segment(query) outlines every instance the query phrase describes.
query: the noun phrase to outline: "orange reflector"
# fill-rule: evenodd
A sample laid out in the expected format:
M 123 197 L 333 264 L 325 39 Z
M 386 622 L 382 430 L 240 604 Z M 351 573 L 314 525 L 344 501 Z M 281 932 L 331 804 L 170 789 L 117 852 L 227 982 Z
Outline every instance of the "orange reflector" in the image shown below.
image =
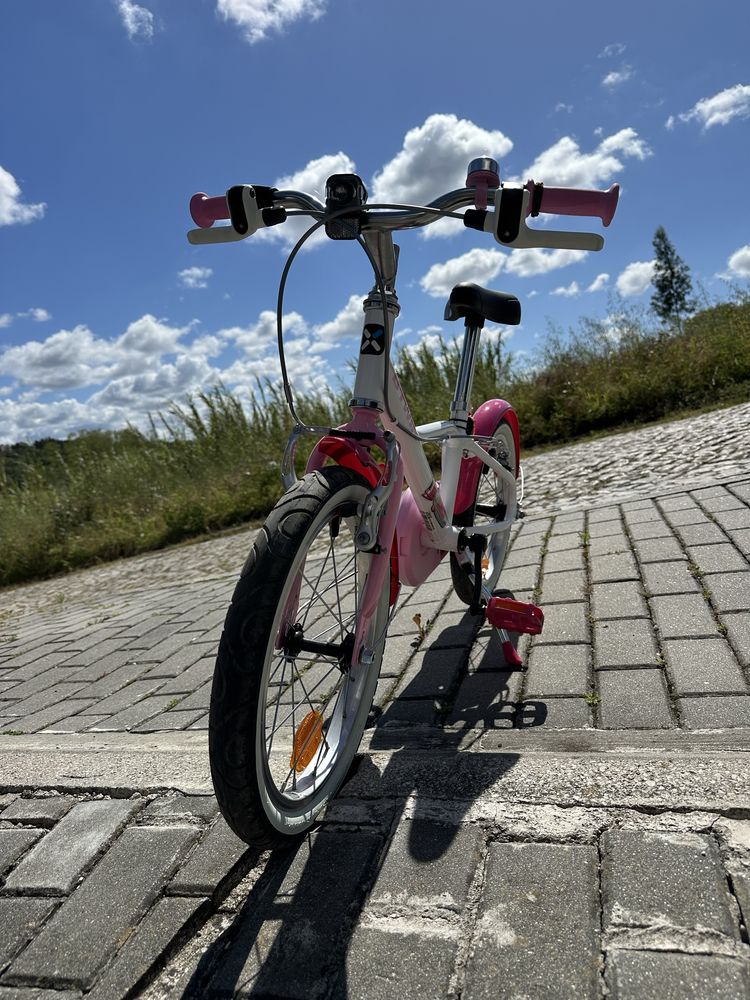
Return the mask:
M 298 773 L 304 770 L 308 765 L 317 751 L 322 739 L 323 715 L 313 710 L 306 715 L 297 729 L 294 738 L 293 751 L 290 761 L 290 767 L 294 768 Z
M 482 568 L 483 570 L 487 570 L 489 566 L 489 559 L 486 555 L 482 559 Z

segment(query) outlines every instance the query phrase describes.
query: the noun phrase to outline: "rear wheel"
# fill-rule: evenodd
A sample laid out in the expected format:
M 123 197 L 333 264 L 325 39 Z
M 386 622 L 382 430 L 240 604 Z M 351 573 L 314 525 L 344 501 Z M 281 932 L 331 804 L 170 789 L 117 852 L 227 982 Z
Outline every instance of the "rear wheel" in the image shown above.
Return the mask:
M 257 537 L 227 614 L 215 669 L 210 712 L 209 743 L 212 776 L 221 811 L 232 829 L 245 841 L 259 847 L 274 846 L 307 829 L 343 782 L 361 739 L 374 694 L 383 653 L 388 615 L 389 586 L 384 587 L 365 639 L 368 664 L 351 665 L 363 589 L 373 557 L 356 549 L 353 541 L 369 485 L 353 470 L 332 466 L 307 475 L 280 500 Z
M 515 487 L 509 485 L 489 467 L 485 466 L 479 478 L 474 504 L 454 522 L 463 526 L 479 525 L 502 519 L 514 498 Z M 492 592 L 496 588 L 507 549 L 509 532 L 489 536 L 483 560 L 483 581 Z M 456 593 L 465 604 L 470 605 L 473 599 L 474 581 L 473 558 L 469 552 L 450 554 L 451 575 Z M 507 421 L 501 421 L 489 443 L 485 445 L 487 451 L 507 469 L 514 472 L 517 466 L 517 455 L 514 434 Z

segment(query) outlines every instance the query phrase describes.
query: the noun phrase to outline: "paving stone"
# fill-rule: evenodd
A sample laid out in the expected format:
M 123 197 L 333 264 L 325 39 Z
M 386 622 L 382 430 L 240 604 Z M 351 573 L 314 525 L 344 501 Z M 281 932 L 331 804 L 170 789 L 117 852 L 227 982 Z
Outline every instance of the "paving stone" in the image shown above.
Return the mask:
M 709 606 L 701 595 L 684 594 L 686 595 L 662 596 L 654 597 L 651 603 L 657 626 L 662 639 L 673 638 L 684 638 L 704 636 L 714 637 L 718 629 Z
M 96 641 L 89 643 L 85 637 L 82 641 L 79 635 L 76 636 L 75 643 L 77 650 L 62 662 L 68 667 L 75 666 L 102 665 L 107 662 L 119 664 L 126 661 L 129 654 L 121 649 L 123 643 L 120 637 L 110 637 L 108 631 L 96 637 Z M 94 636 L 89 637 L 93 641 Z M 102 635 L 108 636 L 104 639 Z
M 456 695 L 447 722 L 448 726 L 464 729 L 473 728 L 512 728 L 516 709 L 515 703 L 521 691 L 521 673 L 481 671 L 464 677 Z
M 507 665 L 500 636 L 497 630 L 489 626 L 485 626 L 477 635 L 476 639 L 470 650 L 468 669 L 470 674 L 479 671 L 508 672 L 511 668 Z M 529 636 L 511 633 L 511 640 L 514 644 L 519 655 L 523 658 L 528 646 Z
M 81 697 L 90 698 L 104 699 L 127 686 L 143 675 L 148 668 L 145 664 L 126 662 L 93 679 L 93 673 L 89 667 L 76 671 L 71 675 L 71 679 L 75 681 L 82 679 L 91 680 L 86 686 L 82 687 L 79 693 Z
M 9 703 L 5 709 L 6 714 L 21 717 L 29 717 L 40 713 L 44 710 L 50 708 L 54 709 L 64 700 L 79 691 L 83 685 L 79 683 L 59 683 L 44 689 L 21 701 Z
M 114 1000 L 129 995 L 138 982 L 155 964 L 163 961 L 163 955 L 181 931 L 206 901 L 200 898 L 168 897 L 159 900 L 149 911 L 99 980 L 91 992 L 86 994 L 86 1000 Z
M 137 726 L 132 727 L 131 731 L 139 733 L 179 731 L 186 729 L 189 725 L 201 718 L 205 713 L 206 709 L 197 709 L 181 711 L 180 707 L 162 713 Z
M 728 533 L 732 542 L 746 557 L 750 559 L 750 529 L 744 529 L 740 530 L 733 530 Z
M 699 1000 L 744 1000 L 750 993 L 750 980 L 746 963 L 732 959 L 716 956 L 677 954 L 651 951 L 642 952 L 614 949 L 608 952 L 605 975 L 612 1000 L 682 1000 L 689 997 Z
M 571 645 L 567 646 L 534 646 L 530 653 L 526 689 L 526 696 L 565 695 L 583 695 L 588 689 L 588 675 L 591 656 L 590 648 L 585 645 Z
M 214 649 L 210 656 L 204 656 L 180 674 L 163 684 L 159 689 L 159 693 L 172 695 L 182 693 L 189 693 L 197 689 L 212 679 L 213 675 L 216 657 L 216 650 Z
M 680 532 L 683 527 L 694 525 L 700 525 L 704 526 L 712 524 L 710 520 L 702 510 L 696 504 L 688 503 L 690 504 L 676 511 L 667 511 L 666 516 L 670 524 L 677 528 Z
M 629 551 L 630 547 L 630 542 L 626 535 L 622 532 L 619 533 L 591 539 L 587 546 L 589 558 L 596 556 L 598 557 L 603 556 L 616 555 L 620 553 Z
M 628 524 L 633 524 L 658 520 L 662 517 L 657 507 L 649 500 L 638 506 L 632 505 L 628 503 L 623 505 L 623 511 L 624 517 Z
M 590 559 L 590 579 L 593 584 L 622 580 L 639 580 L 638 571 L 632 554 L 628 551 L 622 551 L 612 555 L 594 556 Z
M 729 510 L 716 511 L 714 515 L 719 525 L 727 531 L 731 531 L 750 528 L 750 508 L 742 506 L 742 508 Z
M 596 621 L 594 627 L 594 662 L 596 668 L 654 666 L 659 664 L 657 647 L 652 626 L 650 620 L 639 618 L 611 620 L 606 622 Z
M 618 516 L 616 519 L 598 522 L 592 522 L 590 519 L 587 529 L 589 535 L 592 540 L 601 538 L 603 539 L 609 536 L 622 534 L 622 524 Z
M 602 727 L 606 729 L 657 729 L 670 728 L 674 725 L 669 707 L 667 692 L 662 672 L 658 669 L 635 669 L 631 670 L 603 670 L 596 675 L 601 701 L 599 708 Z
M 158 690 L 162 682 L 158 679 L 150 680 L 140 679 L 128 684 L 108 697 L 96 700 L 92 710 L 92 714 L 108 714 L 113 715 L 137 703 L 150 694 Z
M 713 605 L 719 612 L 734 611 L 747 611 L 750 606 L 750 571 L 744 572 L 725 572 L 709 574 L 703 578 L 702 583 L 710 592 Z
M 79 802 L 57 824 L 25 857 L 6 880 L 6 888 L 46 894 L 68 894 L 84 870 L 90 867 L 96 858 L 112 841 L 131 816 L 137 811 L 138 805 L 128 800 L 105 800 Z
M 640 583 L 635 581 L 605 583 L 592 586 L 592 614 L 595 619 L 608 619 L 648 617 L 648 609 L 642 594 L 642 588 Z
M 478 828 L 440 823 L 418 817 L 400 822 L 370 895 L 367 906 L 378 911 L 395 907 L 417 913 L 427 907 L 436 907 L 459 913 L 465 909 L 472 880 L 481 856 L 482 836 Z
M 93 701 L 89 700 L 67 699 L 55 704 L 34 713 L 16 718 L 9 728 L 20 730 L 25 733 L 34 733 L 47 728 L 63 718 L 68 717 L 90 707 Z
M 750 695 L 733 696 L 718 697 L 682 698 L 677 703 L 686 727 L 693 730 L 706 729 L 741 728 L 750 727 Z
M 503 569 L 499 582 L 501 587 L 505 588 L 513 592 L 517 595 L 522 592 L 529 592 L 534 590 L 539 573 L 539 565 L 510 570 Z
M 44 733 L 75 733 L 85 731 L 97 725 L 108 718 L 108 716 L 102 715 L 73 715 L 51 723 L 40 731 Z
M 695 834 L 665 834 L 626 830 L 606 830 L 601 839 L 602 855 L 603 914 L 604 927 L 646 927 L 661 924 L 692 929 L 709 928 L 740 941 L 739 927 L 732 914 L 726 878 L 717 846 L 711 837 Z
M 19 797 L 7 808 L 0 815 L 0 819 L 42 827 L 51 827 L 67 813 L 74 804 L 76 800 L 69 796 L 59 795 L 40 797 Z
M 620 522 L 620 513 L 618 508 L 614 507 L 608 507 L 604 508 L 598 508 L 588 512 L 588 519 L 589 527 L 593 524 L 602 522 L 613 521 Z
M 639 559 L 642 564 L 682 559 L 687 558 L 683 549 L 675 538 L 665 537 L 657 537 L 648 539 L 634 540 L 634 547 Z
M 121 712 L 111 716 L 91 727 L 91 731 L 129 731 L 134 727 L 165 710 L 172 699 L 168 696 L 159 694 L 158 696 L 148 697 Z
M 677 530 L 683 544 L 687 546 L 700 546 L 712 544 L 720 544 L 726 542 L 726 537 L 719 527 L 707 520 L 705 524 L 681 525 Z
M 525 698 L 519 705 L 515 724 L 517 729 L 527 729 L 540 726 L 546 730 L 591 728 L 591 709 L 583 697 L 552 697 L 544 695 L 536 699 Z
M 5 974 L 5 982 L 11 985 L 32 985 L 41 979 L 60 985 L 89 989 L 100 970 L 114 953 L 127 931 L 138 923 L 197 836 L 198 831 L 191 827 L 169 827 L 153 828 L 131 827 L 123 833 L 92 872 L 63 904 Z
M 482 617 L 469 614 L 464 604 L 460 611 L 449 613 L 442 613 L 430 629 L 420 651 L 425 647 L 435 651 L 442 649 L 456 648 L 465 649 L 470 645 L 482 623 Z
M 36 829 L 2 828 L 0 832 L 0 876 L 7 872 L 20 857 L 43 835 L 44 831 Z
M 550 989 L 553 983 L 555 997 L 598 998 L 597 961 L 599 957 L 597 851 L 589 845 L 570 845 L 490 843 L 488 854 L 486 880 L 479 908 L 472 946 L 467 963 L 464 996 L 468 1000 L 497 1000 L 499 984 L 512 984 L 513 994 L 522 997 L 552 996 Z
M 586 604 L 580 602 L 564 604 L 552 604 L 544 610 L 544 626 L 541 635 L 536 638 L 535 644 L 567 643 L 588 642 L 590 638 Z
M 0 926 L 2 930 L 0 937 L 0 969 L 9 963 L 28 942 L 56 905 L 55 901 L 47 899 L 29 898 L 0 898 Z
M 287 854 L 262 894 L 251 899 L 233 925 L 233 937 L 222 954 L 220 965 L 206 987 L 205 996 L 271 996 L 296 1000 L 318 1000 L 328 989 L 328 969 L 343 966 L 349 936 L 348 915 L 364 892 L 375 854 L 381 843 L 381 837 L 368 832 L 360 832 L 353 838 L 349 832 L 324 830 L 302 843 L 294 856 Z
M 73 681 L 70 668 L 58 667 L 50 668 L 30 679 L 16 684 L 13 693 L 13 698 L 23 701 L 40 692 L 66 681 Z
M 690 558 L 698 567 L 702 573 L 730 573 L 734 571 L 748 571 L 748 562 L 729 542 L 722 544 L 688 546 L 688 551 Z
M 726 628 L 728 638 L 741 664 L 746 667 L 750 666 L 750 613 L 745 612 L 738 614 L 721 614 L 721 622 Z
M 651 563 L 643 566 L 643 572 L 645 588 L 651 595 L 662 595 L 682 593 L 698 593 L 700 589 L 695 577 L 691 574 L 685 559 L 680 561 Z
M 360 925 L 355 930 L 347 952 L 345 968 L 331 995 L 332 1000 L 403 1000 L 407 997 L 432 998 L 448 996 L 458 944 L 457 940 L 441 934 L 427 936 L 422 933 L 388 929 L 383 931 L 371 926 Z
M 444 698 L 452 688 L 466 660 L 467 654 L 466 649 L 430 649 L 416 653 L 409 665 L 396 690 L 398 698 Z
M 551 573 L 583 569 L 584 565 L 583 554 L 583 548 L 579 546 L 577 548 L 560 552 L 548 552 L 544 560 L 544 569 L 545 573 Z
M 666 640 L 662 645 L 670 671 L 671 679 L 678 694 L 718 692 L 725 693 L 747 693 L 747 686 L 740 668 L 731 650 L 722 638 L 716 638 L 678 640 Z
M 249 850 L 248 845 L 237 837 L 230 829 L 223 817 L 219 817 L 200 843 L 195 849 L 169 885 L 169 892 L 173 894 L 188 895 L 211 896 L 219 884 Z
M 208 655 L 215 655 L 215 645 L 210 643 L 213 648 L 209 651 L 206 647 L 210 644 L 192 640 L 186 635 L 187 642 L 182 645 L 173 653 L 158 663 L 151 666 L 148 672 L 149 678 L 155 677 L 170 678 L 178 676 L 200 659 Z
M 151 802 L 141 814 L 140 819 L 145 822 L 154 817 L 159 817 L 200 819 L 206 821 L 214 819 L 218 813 L 218 803 L 213 795 L 184 795 L 179 794 L 161 797 Z
M 440 707 L 433 699 L 397 699 L 388 703 L 378 721 L 378 726 L 386 727 L 403 724 L 424 725 L 434 725 L 436 721 L 436 714 Z
M 557 552 L 581 548 L 580 528 L 578 531 L 557 535 L 553 534 L 547 542 L 547 552 Z
M 633 539 L 643 540 L 647 539 L 665 537 L 672 537 L 672 530 L 666 522 L 660 520 L 654 521 L 642 522 L 629 525 L 629 530 Z
M 542 592 L 540 601 L 543 606 L 547 604 L 572 601 L 584 601 L 586 581 L 583 569 L 550 573 L 545 571 L 542 582 Z

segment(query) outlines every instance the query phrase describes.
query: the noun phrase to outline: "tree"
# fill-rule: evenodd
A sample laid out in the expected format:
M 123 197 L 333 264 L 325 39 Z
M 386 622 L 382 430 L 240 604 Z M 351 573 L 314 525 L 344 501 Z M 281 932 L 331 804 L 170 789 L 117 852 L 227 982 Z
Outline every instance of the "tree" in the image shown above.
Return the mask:
M 679 324 L 682 316 L 693 309 L 692 295 L 692 284 L 688 267 L 677 253 L 662 226 L 655 231 L 653 243 L 655 257 L 652 282 L 655 290 L 651 300 L 651 307 L 658 317 L 667 323 Z

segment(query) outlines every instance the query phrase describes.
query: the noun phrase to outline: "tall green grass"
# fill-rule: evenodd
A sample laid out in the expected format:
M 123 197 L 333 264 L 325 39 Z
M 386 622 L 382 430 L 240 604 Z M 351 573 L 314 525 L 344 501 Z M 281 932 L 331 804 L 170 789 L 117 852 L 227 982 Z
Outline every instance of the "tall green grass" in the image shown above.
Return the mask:
M 280 463 L 291 421 L 279 387 L 260 384 L 249 408 L 221 387 L 174 405 L 155 418 L 149 431 L 86 432 L 62 442 L 52 440 L 0 448 L 0 586 L 49 576 L 69 569 L 149 550 L 264 516 L 281 494 Z M 605 429 L 640 424 L 688 409 L 750 399 L 750 301 L 740 301 L 711 306 L 685 322 L 681 329 L 652 328 L 631 315 L 612 324 L 589 320 L 567 337 L 553 333 L 532 365 L 519 366 L 498 341 L 482 342 L 472 396 L 476 402 L 499 395 L 511 400 L 519 413 L 524 446 L 549 445 Z M 446 414 L 460 357 L 454 343 L 442 343 L 437 353 L 425 348 L 397 353 L 396 367 L 418 424 Z M 344 388 L 298 401 L 301 417 L 312 424 L 336 424 L 346 419 L 349 392 Z M 299 462 L 303 463 L 307 452 L 300 446 Z

